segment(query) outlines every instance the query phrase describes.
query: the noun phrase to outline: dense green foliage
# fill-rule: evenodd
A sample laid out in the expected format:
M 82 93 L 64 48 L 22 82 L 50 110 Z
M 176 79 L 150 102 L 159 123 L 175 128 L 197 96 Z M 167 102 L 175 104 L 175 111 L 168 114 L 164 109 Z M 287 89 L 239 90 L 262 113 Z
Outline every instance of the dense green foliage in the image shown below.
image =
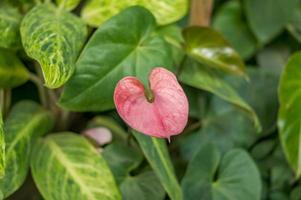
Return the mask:
M 301 200 L 301 194 L 301 95 L 301 33 L 301 0 L 214 0 L 210 26 L 190 26 L 189 21 L 191 1 L 184 0 L 0 0 L 0 199 L 21 200 L 120 200 L 167 200 Z M 136 76 L 144 85 L 148 84 L 148 74 L 154 67 L 163 67 L 173 72 L 184 89 L 189 101 L 189 120 L 182 134 L 171 138 L 171 142 L 145 135 L 134 130 L 123 122 L 114 107 L 113 94 L 117 82 L 125 76 Z M 100 130 L 101 142 L 89 137 L 87 130 Z

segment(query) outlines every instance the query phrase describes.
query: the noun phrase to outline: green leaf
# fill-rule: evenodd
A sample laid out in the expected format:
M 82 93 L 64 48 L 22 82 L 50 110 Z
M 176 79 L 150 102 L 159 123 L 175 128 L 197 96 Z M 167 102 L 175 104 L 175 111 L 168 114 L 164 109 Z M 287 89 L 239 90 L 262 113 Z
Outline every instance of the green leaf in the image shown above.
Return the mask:
M 297 0 L 291 0 L 287 1 L 281 0 L 244 0 L 244 5 L 246 16 L 252 30 L 258 39 L 261 43 L 265 43 L 269 41 L 278 34 L 282 31 L 285 26 L 289 21 L 292 15 L 295 8 L 296 8 L 299 1 Z
M 147 171 L 135 176 L 128 176 L 120 186 L 120 187 L 122 194 L 123 200 L 132 200 L 136 199 L 143 200 L 163 200 L 165 195 L 165 191 L 161 185 L 159 180 L 154 172 L 150 171 Z
M 5 136 L 3 124 L 2 118 L 2 114 L 0 112 L 0 179 L 4 176 L 5 172 L 5 145 L 6 147 L 5 142 Z M 1 196 L 0 194 L 0 199 L 2 199 Z M 1 194 L 1 189 L 0 192 Z
M 21 42 L 20 41 L 20 34 L 19 29 L 22 16 L 17 9 L 7 4 L 1 3 L 0 4 L 0 47 L 7 48 L 15 48 L 19 46 L 20 46 Z
M 67 10 L 72 10 L 78 6 L 81 0 L 56 0 L 56 2 L 60 8 L 63 8 Z
M 244 58 L 250 58 L 254 53 L 257 47 L 257 43 L 256 39 L 245 22 L 243 18 L 242 9 L 239 0 L 231 0 L 226 3 L 222 6 L 219 9 L 213 20 L 213 27 L 217 30 L 223 34 L 223 35 L 230 43 L 239 54 Z
M 214 30 L 207 27 L 200 27 L 195 26 L 184 29 L 183 34 L 184 39 L 186 44 L 186 48 L 187 54 L 201 63 L 217 69 L 222 70 L 229 73 L 242 76 L 246 76 L 244 63 L 237 52 L 233 49 L 231 47 L 228 42 L 224 39 L 222 35 Z
M 294 12 L 287 26 L 286 25 L 287 29 L 291 34 L 297 41 L 301 42 L 301 4 L 299 3 Z
M 124 9 L 128 7 L 138 5 L 146 8 L 150 10 L 155 16 L 157 21 L 160 25 L 169 24 L 178 20 L 185 16 L 188 6 L 188 0 L 125 0 L 121 1 L 117 0 L 89 0 L 82 10 L 81 15 L 84 21 L 89 25 L 97 27 L 113 16 L 117 14 Z
M 102 153 L 104 158 L 107 162 L 115 178 L 117 183 L 119 184 L 124 181 L 124 179 L 128 176 L 130 172 L 139 166 L 139 165 L 143 160 L 143 156 L 141 152 L 131 147 L 130 146 L 120 142 L 113 142 L 113 143 L 107 146 Z
M 24 101 L 19 103 L 14 106 L 5 123 L 5 129 L 6 133 L 5 136 L 6 148 L 6 162 L 5 175 L 0 181 L 0 191 L 3 193 L 4 197 L 7 197 L 15 191 L 21 186 L 25 179 L 28 171 L 29 165 L 29 160 L 31 153 L 31 147 L 34 141 L 37 137 L 42 135 L 46 133 L 51 128 L 53 124 L 53 120 L 49 113 L 47 112 L 34 102 Z
M 33 8 L 24 18 L 21 25 L 21 33 L 23 45 L 26 52 L 29 56 L 37 60 L 40 64 L 42 68 L 46 86 L 50 88 L 56 88 L 62 86 L 70 77 L 73 73 L 75 68 L 75 62 L 85 40 L 87 32 L 85 25 L 80 19 L 64 10 L 57 8 L 51 4 L 42 4 Z
M 50 200 L 100 200 L 117 200 L 122 199 L 117 188 L 112 174 L 103 158 L 91 144 L 87 140 L 80 136 L 72 133 L 60 133 L 47 136 L 45 139 L 40 139 L 33 149 L 33 155 L 31 161 L 31 168 L 34 180 L 39 190 L 45 199 Z
M 259 173 L 255 164 L 249 155 L 244 150 L 238 149 L 232 149 L 223 155 L 212 145 L 208 144 L 199 149 L 190 162 L 182 181 L 182 187 L 184 195 L 184 199 L 191 200 L 189 199 L 224 200 L 259 200 L 261 192 L 261 182 Z
M 300 139 L 301 135 L 300 131 L 301 125 L 301 106 L 300 102 L 301 96 L 300 97 L 301 87 L 301 73 L 300 69 L 301 63 L 301 53 L 298 52 L 291 57 L 286 65 L 281 77 L 279 88 L 279 95 L 280 107 L 278 115 L 278 125 L 281 143 L 286 156 L 288 161 L 295 172 L 298 178 L 301 174 L 301 143 Z
M 148 75 L 151 69 L 158 66 L 162 66 L 170 69 L 172 62 L 170 50 L 165 41 L 157 35 L 152 34 L 156 27 L 155 20 L 149 11 L 140 7 L 132 7 L 125 10 L 108 21 L 97 30 L 89 41 L 78 60 L 75 73 L 65 87 L 65 89 L 60 99 L 60 104 L 67 109 L 78 111 L 102 111 L 114 108 L 113 95 L 115 86 L 120 79 L 129 75 L 136 76 L 146 85 L 148 82 Z
M 216 95 L 222 99 L 236 106 L 246 113 L 254 123 L 257 132 L 261 132 L 261 126 L 258 118 L 256 114 L 252 108 L 243 100 L 231 86 L 225 82 L 218 72 L 215 69 L 201 65 L 189 59 L 189 60 L 185 62 L 181 72 L 180 71 L 179 77 L 180 81 L 186 84 L 199 89 L 205 90 L 212 93 Z
M 143 152 L 149 163 L 160 180 L 162 184 L 169 196 L 173 200 L 182 200 L 182 192 L 174 172 L 173 166 L 171 162 L 166 144 L 164 140 L 147 136 L 133 130 L 133 133 L 139 144 Z
M 13 52 L 11 52 L 8 50 L 0 49 L 0 88 L 7 88 L 19 86 L 27 81 L 29 77 L 29 75 L 28 71 L 22 63 Z

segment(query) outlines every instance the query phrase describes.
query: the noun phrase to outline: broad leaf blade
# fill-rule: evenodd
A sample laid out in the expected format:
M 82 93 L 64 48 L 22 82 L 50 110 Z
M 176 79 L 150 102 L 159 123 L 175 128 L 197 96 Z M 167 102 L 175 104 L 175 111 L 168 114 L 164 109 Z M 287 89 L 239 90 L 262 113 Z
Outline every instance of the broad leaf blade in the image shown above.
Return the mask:
M 21 30 L 22 42 L 25 50 L 29 56 L 37 60 L 40 64 L 42 68 L 46 86 L 50 88 L 57 88 L 63 85 L 70 77 L 73 73 L 75 68 L 75 62 L 85 40 L 87 32 L 85 25 L 80 19 L 64 10 L 57 8 L 51 4 L 41 4 L 32 9 L 24 18 L 21 25 Z
M 282 74 L 279 87 L 279 93 L 280 107 L 278 115 L 278 125 L 280 138 L 284 152 L 289 163 L 294 170 L 298 178 L 301 174 L 301 140 L 300 142 L 301 135 L 300 131 L 301 125 L 301 120 L 300 116 L 301 108 L 300 100 L 301 84 L 300 77 L 301 79 L 301 73 L 300 69 L 301 63 L 301 54 L 300 52 L 293 55 L 289 60 Z
M 20 34 L 19 29 L 22 16 L 17 9 L 9 5 L 2 2 L 0 4 L 0 47 L 7 48 L 14 48 L 20 46 L 21 42 L 20 41 Z
M 102 111 L 114 108 L 113 95 L 114 89 L 118 81 L 125 76 L 131 75 L 139 78 L 144 84 L 148 83 L 147 78 L 151 69 L 158 66 L 162 66 L 167 68 L 171 68 L 172 62 L 170 50 L 165 41 L 157 35 L 153 34 L 156 25 L 155 20 L 149 11 L 140 7 L 133 7 L 125 10 L 108 21 L 97 30 L 89 41 L 82 53 L 77 63 L 75 73 L 67 84 L 63 93 L 60 99 L 60 104 L 67 109 L 78 111 Z
M 0 179 L 0 189 L 4 196 L 7 197 L 15 191 L 21 186 L 25 179 L 28 171 L 29 165 L 29 160 L 31 152 L 31 147 L 33 142 L 37 137 L 46 133 L 52 126 L 53 122 L 52 118 L 49 113 L 43 110 L 40 106 L 33 102 L 27 101 L 23 101 L 14 106 L 10 114 L 5 122 L 5 127 L 6 135 L 5 139 L 6 145 L 6 165 L 4 178 Z
M 7 88 L 19 86 L 27 81 L 29 77 L 29 73 L 28 71 L 22 63 L 13 52 L 7 51 L 9 50 L 0 49 L 0 88 Z
M 117 188 L 111 172 L 101 155 L 96 150 L 87 140 L 80 136 L 72 133 L 60 133 L 52 135 L 40 140 L 35 146 L 31 162 L 32 173 L 36 184 L 45 199 L 50 200 L 54 200 L 58 199 L 63 200 L 100 200 L 117 200 L 122 199 Z
M 4 176 L 5 172 L 5 140 L 4 136 L 5 138 L 3 123 L 2 119 L 2 115 L 0 112 L 0 179 Z M 0 194 L 0 199 L 2 199 L 1 196 Z
M 156 18 L 157 21 L 160 25 L 169 24 L 178 20 L 185 16 L 188 6 L 188 0 L 121 0 L 123 1 L 117 0 L 90 0 L 84 7 L 81 13 L 82 18 L 86 21 L 89 25 L 97 27 L 113 16 L 117 14 L 124 9 L 128 7 L 138 5 L 146 8 L 152 12 Z
M 145 156 L 159 179 L 160 179 L 161 183 L 172 200 L 182 200 L 182 192 L 174 172 L 173 166 L 171 162 L 165 141 L 162 139 L 154 138 L 135 131 L 133 133 L 139 144 Z
M 223 37 L 222 35 L 214 30 L 207 27 L 200 27 L 194 26 L 186 28 L 183 32 L 183 36 L 185 41 L 187 54 L 191 57 L 195 59 L 199 62 L 205 65 L 233 74 L 242 76 L 246 76 L 244 63 L 243 62 L 239 55 L 229 44 Z
M 261 131 L 261 127 L 260 122 L 255 112 L 237 93 L 229 84 L 227 84 L 216 70 L 206 66 L 200 65 L 194 61 L 188 60 L 184 65 L 182 70 L 179 75 L 180 81 L 186 84 L 199 89 L 205 90 L 212 93 L 238 107 L 246 113 L 251 119 L 254 123 L 256 129 L 259 133 Z
M 251 158 L 244 150 L 238 149 L 232 149 L 223 155 L 212 145 L 208 144 L 200 148 L 189 163 L 186 173 L 182 181 L 182 186 L 184 194 L 184 199 L 188 200 L 193 199 L 220 200 L 220 199 L 229 200 L 239 200 L 243 199 L 248 200 L 260 200 L 261 182 L 258 170 L 255 164 Z

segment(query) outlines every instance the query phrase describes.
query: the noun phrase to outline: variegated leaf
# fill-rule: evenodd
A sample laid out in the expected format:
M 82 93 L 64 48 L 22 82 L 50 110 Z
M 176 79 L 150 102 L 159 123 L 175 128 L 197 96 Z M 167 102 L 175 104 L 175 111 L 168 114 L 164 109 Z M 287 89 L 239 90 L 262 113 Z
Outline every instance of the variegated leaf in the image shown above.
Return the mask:
M 75 62 L 85 40 L 87 32 L 86 27 L 79 18 L 68 12 L 62 9 L 57 8 L 51 4 L 42 4 L 33 8 L 25 17 L 21 25 L 21 35 L 24 48 L 28 55 L 38 61 L 42 68 L 46 86 L 50 88 L 57 88 L 63 85 L 70 77 L 73 73 L 75 68 Z
M 113 176 L 105 161 L 93 146 L 83 137 L 72 133 L 61 133 L 57 134 L 53 134 L 41 140 L 35 145 L 31 163 L 32 173 L 36 184 L 43 197 L 48 200 L 117 200 L 121 199 L 121 196 L 114 181 Z
M 60 7 L 61 7 L 67 10 L 72 10 L 77 7 L 80 2 L 80 0 L 56 0 L 56 2 L 59 6 Z

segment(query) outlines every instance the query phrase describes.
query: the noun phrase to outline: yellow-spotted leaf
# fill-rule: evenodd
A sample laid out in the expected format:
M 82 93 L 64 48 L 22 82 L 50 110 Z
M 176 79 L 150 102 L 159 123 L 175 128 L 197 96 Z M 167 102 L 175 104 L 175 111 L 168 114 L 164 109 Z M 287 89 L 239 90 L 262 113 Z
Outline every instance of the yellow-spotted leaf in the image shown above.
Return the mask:
M 31 162 L 31 168 L 34 180 L 39 190 L 45 199 L 50 200 L 121 200 L 121 196 L 115 182 L 112 174 L 105 161 L 93 146 L 83 137 L 72 133 L 60 133 L 50 135 L 44 139 L 40 139 L 35 146 Z
M 63 85 L 70 77 L 73 73 L 75 68 L 75 62 L 82 47 L 86 37 L 87 32 L 86 27 L 80 19 L 63 9 L 60 9 L 51 4 L 42 4 L 33 8 L 24 18 L 21 25 L 21 35 L 24 48 L 28 55 L 38 61 L 41 65 L 45 81 L 45 85 L 50 88 L 57 88 Z

